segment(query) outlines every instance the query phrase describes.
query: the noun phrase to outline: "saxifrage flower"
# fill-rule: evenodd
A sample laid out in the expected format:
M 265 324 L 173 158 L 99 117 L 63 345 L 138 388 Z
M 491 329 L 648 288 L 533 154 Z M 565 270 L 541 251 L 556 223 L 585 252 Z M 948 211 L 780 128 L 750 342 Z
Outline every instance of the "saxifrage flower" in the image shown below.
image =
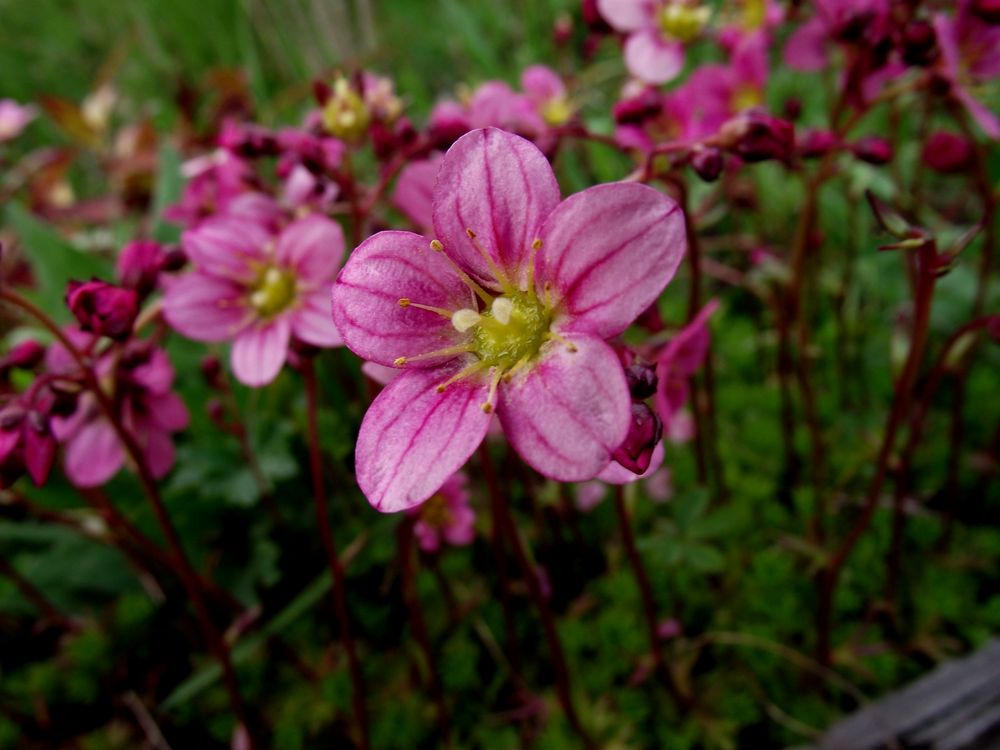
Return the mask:
M 405 370 L 382 391 L 366 413 L 356 447 L 357 483 L 377 510 L 400 511 L 425 501 L 467 460 L 484 438 L 495 410 L 510 443 L 526 462 L 546 476 L 563 481 L 586 481 L 604 469 L 629 432 L 631 401 L 621 363 L 605 340 L 624 331 L 659 295 L 676 270 L 686 248 L 683 217 L 675 202 L 649 186 L 633 183 L 600 184 L 560 202 L 559 188 L 548 161 L 532 143 L 492 127 L 471 132 L 454 143 L 442 162 L 433 197 L 434 241 L 408 231 L 383 231 L 371 237 L 354 250 L 333 288 L 333 317 L 346 345 L 362 358 Z

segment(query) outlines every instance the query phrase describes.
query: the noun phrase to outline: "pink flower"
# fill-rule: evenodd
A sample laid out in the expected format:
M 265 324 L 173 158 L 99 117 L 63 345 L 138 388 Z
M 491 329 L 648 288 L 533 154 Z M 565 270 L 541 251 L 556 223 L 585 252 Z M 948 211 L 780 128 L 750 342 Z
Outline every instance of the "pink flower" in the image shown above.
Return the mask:
M 186 428 L 189 418 L 185 405 L 173 390 L 174 370 L 163 350 L 141 341 L 132 341 L 120 352 L 110 352 L 97 361 L 95 368 L 106 394 L 118 410 L 123 425 L 138 440 L 148 467 L 155 478 L 164 477 L 173 466 L 175 455 L 171 434 Z M 126 453 L 115 431 L 91 394 L 83 394 L 72 416 L 51 418 L 53 433 L 64 446 L 64 469 L 72 484 L 81 487 L 99 486 L 113 477 L 126 464 Z M 47 363 L 50 371 L 67 374 L 77 372 L 76 363 L 62 345 L 54 344 L 49 349 Z M 68 330 L 68 334 L 75 345 L 86 351 L 93 338 L 80 330 Z
M 1000 118 L 975 96 L 981 87 L 1000 76 L 1000 26 L 988 24 L 974 14 L 970 1 L 962 0 L 954 18 L 940 13 L 933 18 L 941 53 L 940 72 L 951 86 L 952 95 L 963 104 L 989 138 L 1000 139 Z
M 396 183 L 392 198 L 393 205 L 397 208 L 420 230 L 432 230 L 432 197 L 434 185 L 443 154 L 436 152 L 426 159 L 411 162 L 402 170 Z
M 19 135 L 29 123 L 37 117 L 37 109 L 31 105 L 22 105 L 11 99 L 0 99 L 0 143 L 11 140 Z
M 413 529 L 419 546 L 424 552 L 431 553 L 437 552 L 443 542 L 453 546 L 464 546 L 472 543 L 475 537 L 475 514 L 469 504 L 469 494 L 467 490 L 468 478 L 463 472 L 457 472 L 445 481 L 440 490 L 418 508 L 409 511 L 416 519 Z
M 708 7 L 688 0 L 598 0 L 598 9 L 611 26 L 627 35 L 624 50 L 626 66 L 632 75 L 647 83 L 654 84 L 666 83 L 679 75 L 684 65 L 684 45 L 694 40 L 706 25 L 711 12 Z
M 362 358 L 405 369 L 375 399 L 362 424 L 355 453 L 358 484 L 376 509 L 387 512 L 407 509 L 429 498 L 469 457 L 484 438 L 495 410 L 509 442 L 523 459 L 542 474 L 563 481 L 586 481 L 603 469 L 629 433 L 630 398 L 623 370 L 614 351 L 603 341 L 622 332 L 655 299 L 673 275 L 685 250 L 684 221 L 674 201 L 641 184 L 623 183 L 595 186 L 560 203 L 559 188 L 549 163 L 535 146 L 512 134 L 491 128 L 466 134 L 447 152 L 438 175 L 433 201 L 433 222 L 438 241 L 401 231 L 380 232 L 358 246 L 343 269 L 333 290 L 333 317 L 346 345 Z
M 719 306 L 718 300 L 712 300 L 701 310 L 695 318 L 668 343 L 658 358 L 657 373 L 659 381 L 655 400 L 658 412 L 664 424 L 664 429 L 668 436 L 674 435 L 673 429 L 678 419 L 683 419 L 682 409 L 688 398 L 689 387 L 688 382 L 690 378 L 701 366 L 708 351 L 709 341 L 708 319 Z
M 784 58 L 790 67 L 804 71 L 816 71 L 826 67 L 829 59 L 827 46 L 829 41 L 849 42 L 871 47 L 884 38 L 891 28 L 890 7 L 888 0 L 815 0 L 816 14 L 796 29 L 788 39 L 784 52 Z
M 185 226 L 192 227 L 207 218 L 223 210 L 235 199 L 249 191 L 254 178 L 252 170 L 247 163 L 227 150 L 219 149 L 214 152 L 188 161 L 182 167 L 182 174 L 189 179 L 179 202 L 166 208 L 163 216 L 170 221 Z
M 195 269 L 170 284 L 163 301 L 164 316 L 171 326 L 191 339 L 212 342 L 233 340 L 230 361 L 235 377 L 248 386 L 261 386 L 273 381 L 285 363 L 292 337 L 314 346 L 327 347 L 340 345 L 340 338 L 329 317 L 328 308 L 331 283 L 345 251 L 342 231 L 338 223 L 319 215 L 305 216 L 276 233 L 267 223 L 254 222 L 247 217 L 219 215 L 184 233 L 183 245 Z

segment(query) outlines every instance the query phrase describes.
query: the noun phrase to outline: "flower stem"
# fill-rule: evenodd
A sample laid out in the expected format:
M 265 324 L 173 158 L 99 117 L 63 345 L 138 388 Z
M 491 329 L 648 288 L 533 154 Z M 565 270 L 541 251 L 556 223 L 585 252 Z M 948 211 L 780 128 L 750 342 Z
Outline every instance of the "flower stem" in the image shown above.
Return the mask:
M 194 608 L 206 642 L 220 664 L 231 707 L 237 720 L 248 730 L 253 748 L 262 747 L 240 692 L 227 645 L 213 621 L 201 591 L 198 577 L 190 563 L 160 495 L 156 482 L 146 462 L 143 452 L 136 439 L 125 426 L 110 399 L 102 389 L 96 375 L 83 356 L 55 322 L 33 303 L 10 288 L 0 289 L 0 299 L 17 307 L 43 325 L 64 347 L 78 365 L 104 416 L 112 427 L 135 467 L 142 486 L 173 557 L 173 564 L 180 577 Z
M 559 700 L 571 726 L 587 750 L 596 750 L 597 746 L 584 728 L 573 704 L 568 666 L 553 614 L 543 593 L 537 572 L 529 558 L 516 525 L 500 492 L 493 463 L 488 451 L 488 447 L 484 444 L 480 449 L 481 462 L 488 487 L 495 516 L 507 538 L 540 617 L 550 652 Z
M 307 404 L 307 431 L 315 509 L 322 543 L 325 551 L 333 582 L 332 591 L 336 615 L 341 633 L 341 640 L 347 654 L 352 688 L 353 709 L 360 734 L 360 747 L 364 750 L 370 747 L 367 703 L 362 670 L 351 633 L 346 596 L 346 578 L 332 535 L 323 479 L 322 455 L 320 449 L 317 418 L 318 412 L 318 397 L 314 362 L 311 357 L 304 357 L 300 370 L 305 384 Z

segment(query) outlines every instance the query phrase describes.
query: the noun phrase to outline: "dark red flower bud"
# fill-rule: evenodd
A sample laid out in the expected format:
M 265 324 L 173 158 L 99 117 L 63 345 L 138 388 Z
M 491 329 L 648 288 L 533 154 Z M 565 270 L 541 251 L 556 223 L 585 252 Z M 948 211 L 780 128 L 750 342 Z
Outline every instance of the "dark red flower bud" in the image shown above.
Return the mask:
M 988 23 L 993 24 L 1000 24 L 1000 0 L 971 0 L 970 9 L 973 13 Z
M 277 155 L 279 149 L 278 140 L 275 134 L 269 130 L 259 125 L 244 123 L 238 123 L 232 120 L 226 120 L 223 124 L 217 141 L 219 146 L 243 157 L 252 158 Z
M 332 96 L 332 89 L 324 80 L 315 80 L 312 84 L 313 93 L 318 106 L 323 107 Z
M 572 38 L 573 26 L 572 17 L 568 14 L 564 13 L 559 15 L 553 23 L 552 32 L 552 37 L 554 44 L 558 47 L 563 47 L 570 42 Z
M 161 263 L 160 270 L 166 272 L 173 272 L 181 270 L 187 263 L 188 259 L 185 251 L 179 246 L 168 246 L 164 248 Z
M 36 410 L 28 413 L 23 433 L 24 439 L 24 461 L 28 472 L 36 486 L 42 486 L 46 480 L 54 462 L 56 447 L 56 441 L 49 428 L 47 416 Z
M 917 20 L 906 26 L 899 38 L 899 45 L 902 59 L 907 65 L 916 66 L 926 66 L 934 62 L 938 55 L 936 34 L 933 25 L 925 20 Z
M 582 0 L 582 16 L 585 24 L 590 31 L 605 33 L 610 33 L 612 29 L 600 12 L 597 0 Z
M 122 250 L 117 261 L 117 272 L 120 283 L 126 288 L 135 290 L 139 295 L 144 297 L 155 289 L 163 261 L 163 246 L 153 240 L 136 240 L 126 245 Z
M 782 161 L 788 160 L 795 148 L 794 126 L 790 122 L 773 116 L 762 110 L 752 109 L 737 115 L 724 123 L 719 132 L 719 144 L 747 162 L 756 162 L 774 159 Z
M 200 367 L 202 375 L 207 385 L 214 389 L 220 390 L 224 387 L 221 379 L 222 367 L 220 359 L 214 355 L 207 355 L 201 360 Z
M 797 141 L 797 149 L 800 156 L 804 158 L 813 158 L 820 157 L 840 147 L 841 143 L 839 137 L 831 131 L 820 129 L 810 129 L 801 134 Z
M 891 161 L 893 157 L 893 148 L 890 142 L 883 138 L 876 136 L 865 136 L 852 144 L 851 149 L 855 156 L 859 159 L 868 163 L 876 165 L 883 165 Z
M 616 124 L 640 124 L 651 118 L 659 116 L 662 112 L 664 103 L 662 94 L 654 88 L 649 87 L 644 89 L 635 96 L 616 102 L 613 108 L 613 116 Z
M 70 281 L 67 289 L 66 302 L 83 330 L 115 339 L 123 340 L 131 334 L 133 325 L 138 312 L 138 296 L 134 290 L 121 288 L 96 279 L 86 282 Z
M 635 360 L 624 369 L 631 397 L 635 401 L 640 401 L 650 398 L 655 394 L 658 380 L 656 373 L 655 366 L 640 360 Z
M 41 362 L 45 354 L 45 347 L 35 340 L 29 339 L 14 346 L 0 361 L 0 373 L 12 368 L 16 368 L 30 370 Z
M 630 471 L 636 474 L 641 474 L 648 469 L 654 449 L 659 442 L 662 435 L 662 423 L 657 415 L 645 403 L 637 402 L 632 404 L 632 419 L 628 435 L 625 441 L 613 454 L 613 459 Z
M 974 152 L 972 145 L 968 140 L 957 134 L 946 131 L 937 131 L 930 136 L 924 145 L 922 156 L 924 163 L 933 170 L 944 173 L 960 173 L 966 171 L 973 162 Z
M 795 97 L 791 97 L 785 101 L 783 108 L 783 113 L 785 118 L 792 121 L 796 120 L 800 117 L 802 110 L 802 104 L 801 100 Z
M 690 160 L 690 165 L 697 175 L 703 180 L 707 182 L 714 182 L 720 175 L 724 165 L 724 158 L 722 153 L 719 149 L 707 147 L 698 149 L 692 153 Z
M 22 436 L 22 427 L 26 414 L 23 408 L 16 404 L 11 404 L 0 411 L 0 463 L 4 463 L 7 459 L 15 453 L 21 442 Z

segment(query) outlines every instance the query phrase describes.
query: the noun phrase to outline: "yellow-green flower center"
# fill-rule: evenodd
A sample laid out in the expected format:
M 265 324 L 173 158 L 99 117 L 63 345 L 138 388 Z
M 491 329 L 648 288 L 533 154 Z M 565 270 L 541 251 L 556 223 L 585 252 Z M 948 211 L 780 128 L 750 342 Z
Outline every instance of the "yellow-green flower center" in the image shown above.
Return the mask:
M 542 116 L 546 123 L 551 126 L 560 126 L 569 121 L 573 114 L 573 107 L 567 97 L 563 96 L 557 96 L 544 103 L 541 109 Z
M 321 113 L 323 125 L 329 134 L 347 141 L 355 141 L 361 138 L 366 131 L 369 123 L 370 115 L 367 107 L 361 95 L 343 78 L 338 78 L 335 82 L 330 96 L 324 105 Z
M 687 43 L 698 37 L 706 25 L 710 15 L 710 10 L 707 6 L 690 4 L 678 1 L 669 3 L 660 10 L 659 17 L 660 30 L 667 38 Z
M 250 303 L 262 318 L 268 318 L 280 313 L 292 304 L 296 296 L 296 279 L 292 273 L 270 265 L 259 276 L 250 295 Z
M 490 309 L 483 311 L 471 331 L 473 338 L 473 353 L 486 364 L 506 372 L 522 361 L 528 362 L 535 357 L 543 344 L 551 322 L 551 313 L 539 301 L 533 290 L 517 292 L 495 299 Z

